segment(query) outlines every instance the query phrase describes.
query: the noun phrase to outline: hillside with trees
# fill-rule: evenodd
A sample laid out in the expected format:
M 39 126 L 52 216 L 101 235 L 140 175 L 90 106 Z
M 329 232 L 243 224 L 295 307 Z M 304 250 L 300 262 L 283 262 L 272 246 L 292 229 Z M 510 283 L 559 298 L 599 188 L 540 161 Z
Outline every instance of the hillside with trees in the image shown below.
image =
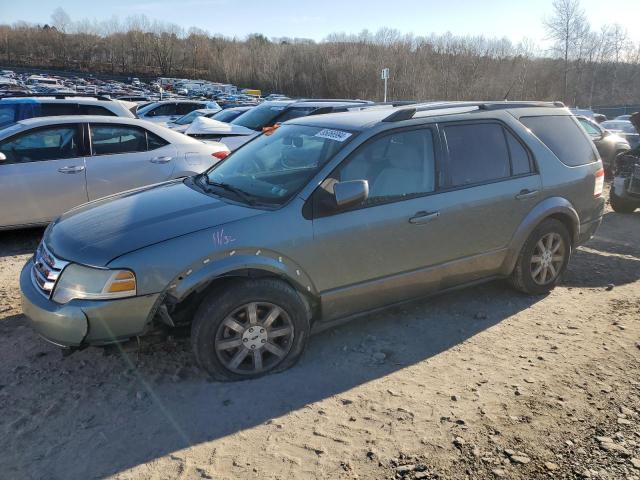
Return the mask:
M 596 32 L 592 29 L 578 0 L 554 0 L 552 11 L 543 21 L 554 48 L 545 50 L 526 40 L 516 44 L 505 38 L 459 36 L 453 34 L 418 36 L 388 29 L 351 35 L 331 34 L 321 41 L 282 38 L 270 39 L 258 33 L 243 39 L 227 38 L 195 28 L 186 31 L 174 24 L 152 21 L 143 16 L 101 22 L 84 20 L 74 21 L 60 8 L 54 11 L 49 25 L 35 25 L 22 22 L 0 26 L 0 65 L 8 67 L 47 68 L 89 73 L 146 77 L 171 76 L 207 79 L 296 96 L 381 99 L 382 85 L 379 78 L 382 66 L 390 68 L 392 75 L 388 90 L 392 99 L 520 99 L 563 100 L 569 104 L 583 106 L 609 104 L 637 103 L 640 98 L 640 44 L 634 44 L 619 25 L 609 25 Z

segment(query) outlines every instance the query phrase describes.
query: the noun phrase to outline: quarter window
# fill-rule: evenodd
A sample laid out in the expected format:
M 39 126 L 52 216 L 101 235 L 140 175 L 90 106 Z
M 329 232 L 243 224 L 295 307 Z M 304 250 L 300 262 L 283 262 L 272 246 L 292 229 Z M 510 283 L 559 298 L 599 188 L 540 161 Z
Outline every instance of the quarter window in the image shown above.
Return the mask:
M 165 146 L 170 142 L 168 142 L 162 138 L 148 131 L 147 132 L 148 150 L 154 150 L 161 147 Z
M 147 143 L 145 130 L 138 128 L 126 126 L 110 125 L 91 125 L 91 134 L 92 154 L 96 155 L 115 154 L 147 151 Z
M 583 165 L 597 161 L 598 158 L 590 140 L 585 136 L 583 132 L 570 115 L 558 116 L 545 115 L 540 117 L 523 117 L 519 120 L 534 133 L 556 156 L 560 161 L 569 166 L 576 166 Z
M 448 148 L 448 186 L 461 186 L 497 180 L 509 177 L 511 172 L 509 155 L 503 127 L 498 124 L 468 124 L 464 125 L 452 125 L 444 127 L 444 133 Z
M 80 156 L 79 152 L 78 129 L 74 124 L 73 126 L 62 126 L 53 128 L 41 129 L 23 134 L 4 142 L 0 143 L 0 150 L 8 159 L 1 164 L 37 162 L 38 161 L 73 158 Z
M 528 152 L 520 142 L 515 137 L 511 132 L 504 130 L 506 137 L 511 160 L 512 172 L 513 176 L 528 174 L 532 172 L 531 158 Z
M 377 204 L 432 192 L 435 188 L 435 158 L 433 136 L 431 129 L 421 129 L 401 132 L 383 136 L 372 141 L 361 148 L 340 167 L 336 176 L 338 181 L 367 180 L 369 185 L 369 196 L 365 204 Z

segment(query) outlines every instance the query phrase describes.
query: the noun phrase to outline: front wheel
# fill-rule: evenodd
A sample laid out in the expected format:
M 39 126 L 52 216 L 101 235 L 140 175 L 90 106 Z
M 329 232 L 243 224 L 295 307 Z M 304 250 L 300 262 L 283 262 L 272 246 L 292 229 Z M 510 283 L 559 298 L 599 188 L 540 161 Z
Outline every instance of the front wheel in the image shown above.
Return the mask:
M 192 346 L 198 364 L 214 378 L 223 381 L 239 380 L 257 377 L 289 368 L 298 360 L 305 346 L 309 332 L 309 322 L 306 305 L 298 293 L 289 284 L 276 279 L 266 278 L 233 281 L 219 289 L 215 289 L 204 299 L 195 316 L 192 328 Z
M 513 286 L 517 289 L 528 294 L 546 294 L 555 288 L 567 266 L 571 252 L 571 242 L 569 232 L 561 221 L 549 218 L 536 227 L 527 240 L 521 251 L 510 279 Z

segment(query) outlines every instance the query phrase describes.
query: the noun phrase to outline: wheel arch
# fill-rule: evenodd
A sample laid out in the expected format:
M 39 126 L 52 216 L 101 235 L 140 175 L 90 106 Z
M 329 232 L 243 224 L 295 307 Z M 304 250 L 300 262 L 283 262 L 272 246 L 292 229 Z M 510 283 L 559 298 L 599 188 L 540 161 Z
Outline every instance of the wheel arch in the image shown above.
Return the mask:
M 542 201 L 534 207 L 520 224 L 512 238 L 508 249 L 508 253 L 503 263 L 502 272 L 505 275 L 509 275 L 514 269 L 519 254 L 531 232 L 541 223 L 547 219 L 552 218 L 562 222 L 569 232 L 573 248 L 577 244 L 580 231 L 580 227 L 579 216 L 571 203 L 566 199 L 562 197 L 551 197 Z

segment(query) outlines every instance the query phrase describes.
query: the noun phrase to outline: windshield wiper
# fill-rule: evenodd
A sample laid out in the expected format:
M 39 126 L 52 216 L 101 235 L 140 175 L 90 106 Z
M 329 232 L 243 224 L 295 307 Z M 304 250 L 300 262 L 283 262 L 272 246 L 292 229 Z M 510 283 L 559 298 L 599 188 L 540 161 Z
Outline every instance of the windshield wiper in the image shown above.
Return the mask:
M 249 193 L 245 192 L 245 191 L 227 183 L 221 182 L 217 182 L 206 179 L 206 185 L 217 187 L 233 193 L 237 196 L 241 198 L 247 203 L 252 206 L 256 203 Z

